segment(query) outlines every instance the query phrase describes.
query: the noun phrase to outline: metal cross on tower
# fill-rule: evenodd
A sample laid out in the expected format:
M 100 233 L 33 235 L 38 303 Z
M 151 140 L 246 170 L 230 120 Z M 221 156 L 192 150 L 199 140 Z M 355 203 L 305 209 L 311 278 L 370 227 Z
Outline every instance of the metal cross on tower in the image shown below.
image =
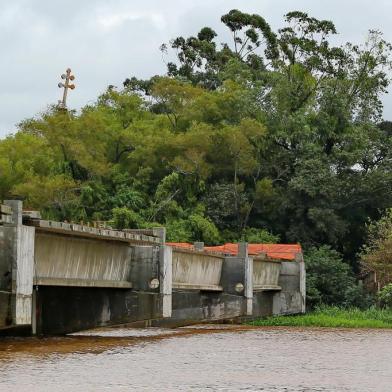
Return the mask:
M 64 84 L 63 82 L 58 83 L 58 87 L 64 89 L 63 94 L 63 99 L 58 101 L 58 104 L 60 108 L 66 109 L 66 102 L 68 90 L 69 89 L 73 90 L 76 86 L 74 84 L 70 84 L 70 81 L 72 81 L 75 79 L 75 75 L 71 75 L 71 70 L 69 67 L 66 71 L 66 73 L 61 75 L 61 79 L 65 80 Z

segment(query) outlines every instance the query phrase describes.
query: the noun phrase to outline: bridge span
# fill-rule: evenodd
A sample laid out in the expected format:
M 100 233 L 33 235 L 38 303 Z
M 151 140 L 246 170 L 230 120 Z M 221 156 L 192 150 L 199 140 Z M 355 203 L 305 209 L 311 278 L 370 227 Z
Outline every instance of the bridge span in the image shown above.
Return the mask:
M 148 230 L 127 230 L 121 231 L 75 224 L 42 220 L 35 212 L 22 212 L 22 202 L 11 200 L 0 204 L 0 334 L 18 334 L 23 332 L 41 335 L 63 334 L 100 326 L 137 322 L 147 325 L 185 325 L 199 322 L 258 317 L 275 314 L 301 313 L 305 311 L 305 269 L 300 246 L 229 244 L 219 247 L 206 247 L 202 244 L 166 243 L 164 227 Z

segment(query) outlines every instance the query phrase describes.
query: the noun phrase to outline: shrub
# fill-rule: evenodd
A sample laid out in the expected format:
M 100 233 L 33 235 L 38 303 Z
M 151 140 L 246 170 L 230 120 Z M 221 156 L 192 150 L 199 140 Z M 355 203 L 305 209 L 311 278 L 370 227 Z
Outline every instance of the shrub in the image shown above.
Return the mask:
M 388 308 L 392 308 L 392 283 L 389 284 L 383 287 L 383 289 L 378 293 L 377 297 L 381 306 L 381 307 Z
M 166 222 L 166 226 L 167 240 L 169 242 L 192 242 L 192 231 L 191 233 L 189 222 L 185 220 L 179 219 L 177 220 L 171 220 Z
M 368 236 L 367 243 L 364 247 L 361 254 L 361 262 L 363 270 L 376 272 L 378 281 L 382 287 L 392 282 L 392 209 L 389 209 L 379 221 L 371 222 L 367 225 Z
M 279 243 L 280 239 L 279 235 L 275 235 L 264 229 L 251 228 L 247 228 L 244 232 L 243 237 L 240 239 L 249 243 Z
M 358 285 L 352 273 L 350 266 L 343 261 L 339 253 L 327 246 L 322 246 L 318 248 L 311 248 L 304 253 L 307 275 L 307 305 L 312 308 L 320 304 L 333 305 L 348 307 L 354 306 L 359 307 L 368 307 L 372 300 L 365 294 L 362 286 Z
M 219 231 L 213 222 L 209 219 L 205 217 L 198 214 L 192 214 L 189 218 L 191 229 L 193 233 L 193 239 L 197 241 L 201 241 L 212 245 L 220 243 L 220 236 Z
M 121 208 L 114 208 L 112 211 L 113 214 L 112 223 L 114 227 L 121 230 L 126 229 L 139 228 L 142 223 L 142 219 L 139 214 L 127 208 L 123 207 Z
M 213 245 L 220 242 L 220 235 L 218 230 L 212 221 L 205 217 L 199 214 L 191 214 L 188 219 L 183 219 L 171 220 L 166 223 L 167 233 L 167 240 L 171 242 L 189 242 L 200 241 L 204 242 L 208 245 Z

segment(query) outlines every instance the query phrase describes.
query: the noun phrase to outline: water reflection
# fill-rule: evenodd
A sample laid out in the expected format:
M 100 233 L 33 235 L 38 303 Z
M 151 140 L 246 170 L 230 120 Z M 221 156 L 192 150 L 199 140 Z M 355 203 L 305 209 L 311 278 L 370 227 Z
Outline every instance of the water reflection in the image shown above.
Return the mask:
M 316 391 L 371 391 L 390 392 L 392 388 L 392 331 L 302 329 L 233 327 L 217 325 L 174 329 L 145 329 L 115 328 L 95 330 L 63 338 L 29 339 L 5 339 L 0 341 L 0 391 L 51 391 L 275 391 L 295 392 Z

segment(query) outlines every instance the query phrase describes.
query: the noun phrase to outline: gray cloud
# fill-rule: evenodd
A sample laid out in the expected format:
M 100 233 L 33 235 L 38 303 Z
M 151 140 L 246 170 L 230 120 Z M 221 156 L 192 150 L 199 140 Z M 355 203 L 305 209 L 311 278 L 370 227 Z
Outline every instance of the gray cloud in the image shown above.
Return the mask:
M 310 0 L 296 0 L 294 7 L 291 0 L 249 0 L 245 1 L 233 0 L 163 1 L 153 0 L 137 1 L 121 0 L 112 1 L 104 0 L 69 0 L 65 2 L 56 0 L 2 0 L 0 15 L 0 45 L 2 52 L 0 67 L 0 138 L 15 130 L 15 124 L 44 110 L 49 104 L 56 103 L 61 94 L 57 86 L 60 74 L 70 65 L 76 76 L 77 88 L 69 94 L 69 107 L 78 108 L 94 100 L 110 84 L 120 86 L 125 78 L 133 75 L 145 77 L 164 72 L 165 67 L 158 49 L 159 45 L 178 35 L 194 34 L 203 26 L 211 26 L 224 37 L 229 35 L 219 21 L 222 14 L 233 8 L 238 8 L 244 11 L 261 13 L 275 28 L 281 27 L 283 14 L 295 8 L 306 11 L 317 17 L 334 21 L 340 33 L 336 40 L 341 41 L 363 42 L 370 27 L 383 31 L 387 40 L 392 40 L 392 27 L 388 20 L 392 7 L 390 0 L 338 0 L 320 1 Z M 388 95 L 384 100 L 386 118 L 392 118 L 392 100 Z

